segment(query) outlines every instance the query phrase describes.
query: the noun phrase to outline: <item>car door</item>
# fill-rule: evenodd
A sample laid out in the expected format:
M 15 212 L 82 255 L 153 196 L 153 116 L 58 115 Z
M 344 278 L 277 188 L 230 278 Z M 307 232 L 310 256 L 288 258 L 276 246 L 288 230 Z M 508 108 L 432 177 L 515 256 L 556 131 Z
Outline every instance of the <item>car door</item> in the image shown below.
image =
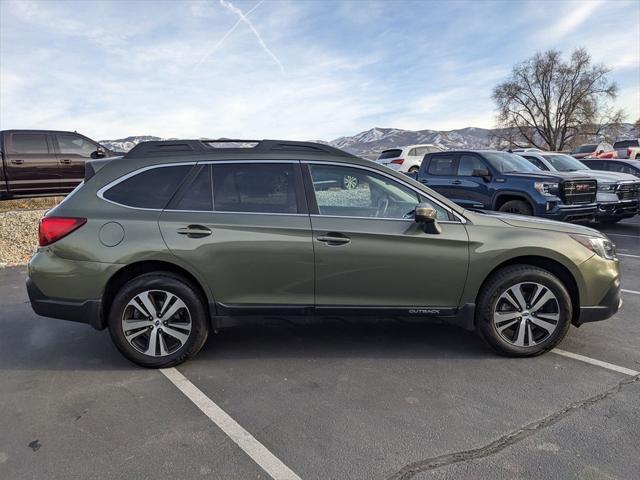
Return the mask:
M 302 313 L 313 306 L 314 260 L 310 221 L 305 201 L 299 162 L 233 161 L 200 165 L 192 183 L 185 184 L 160 216 L 159 223 L 162 235 L 172 253 L 191 266 L 207 283 L 215 299 L 219 314 L 234 314 Z
M 457 170 L 457 184 L 456 189 L 460 192 L 456 195 L 457 203 L 466 208 L 482 208 L 490 203 L 491 194 L 490 189 L 490 184 L 487 178 L 477 176 L 473 176 L 474 170 L 484 170 L 489 173 L 489 167 L 478 155 L 467 153 L 461 153 L 459 156 Z
M 306 187 L 309 196 L 315 256 L 315 288 L 316 308 L 319 312 L 360 311 L 377 314 L 384 312 L 412 313 L 434 309 L 441 313 L 457 307 L 467 274 L 468 262 L 468 237 L 464 225 L 442 206 L 431 200 L 438 211 L 442 233 L 427 235 L 413 219 L 413 210 L 421 198 L 417 191 L 384 173 L 364 167 L 309 162 L 305 171 Z M 350 175 L 358 178 L 358 188 L 351 190 L 337 188 L 325 189 L 314 180 L 331 174 L 336 175 Z
M 457 187 L 460 183 L 457 177 L 458 154 L 452 153 L 439 153 L 430 155 L 426 158 L 427 162 L 426 169 L 424 166 L 419 176 L 419 181 L 424 184 L 435 190 L 449 199 L 457 203 L 461 200 L 460 191 Z
M 56 153 L 61 175 L 61 187 L 66 190 L 75 188 L 84 178 L 85 162 L 91 159 L 91 155 L 98 150 L 99 145 L 78 134 L 68 133 L 55 133 L 55 137 Z
M 13 132 L 7 134 L 5 148 L 5 167 L 6 179 L 9 190 L 14 194 L 41 193 L 55 192 L 59 190 L 60 174 L 56 158 L 51 141 L 46 132 Z

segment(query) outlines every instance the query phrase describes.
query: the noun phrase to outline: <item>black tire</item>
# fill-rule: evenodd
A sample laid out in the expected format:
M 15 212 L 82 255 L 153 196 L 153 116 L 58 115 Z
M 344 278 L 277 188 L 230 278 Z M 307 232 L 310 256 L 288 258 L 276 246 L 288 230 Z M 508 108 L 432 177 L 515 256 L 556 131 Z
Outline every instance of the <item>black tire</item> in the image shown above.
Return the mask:
M 410 168 L 409 167 L 408 173 L 413 174 L 413 173 L 417 173 L 419 171 L 419 167 L 418 166 L 414 166 Z
M 530 204 L 526 201 L 522 200 L 510 200 L 501 205 L 499 209 L 500 212 L 504 212 L 517 214 L 530 216 L 533 215 L 533 209 Z
M 571 324 L 573 309 L 569 293 L 560 280 L 549 271 L 530 265 L 513 265 L 499 270 L 490 276 L 482 287 L 477 300 L 475 320 L 476 330 L 492 349 L 505 356 L 520 357 L 529 357 L 539 355 L 552 349 L 564 338 Z M 523 283 L 527 289 L 527 282 L 534 282 L 547 288 L 555 297 L 553 306 L 557 307 L 559 318 L 555 326 L 555 330 L 545 338 L 533 345 L 517 346 L 507 339 L 500 333 L 493 319 L 497 304 L 502 294 L 512 286 Z M 528 329 L 530 321 L 525 319 L 525 324 L 521 323 L 523 317 L 517 317 L 517 325 L 513 326 L 514 330 L 521 328 L 526 324 Z M 531 323 L 532 331 L 540 333 L 545 331 Z M 525 340 L 529 333 L 525 332 Z
M 169 272 L 152 272 L 136 277 L 125 284 L 116 295 L 110 309 L 108 324 L 110 335 L 117 348 L 127 359 L 140 366 L 148 368 L 164 368 L 177 365 L 192 357 L 198 353 L 206 341 L 208 335 L 209 325 L 205 301 L 191 283 L 179 275 Z M 128 303 L 137 295 L 148 290 L 168 292 L 178 297 L 187 307 L 191 325 L 187 340 L 176 350 L 162 356 L 153 356 L 147 355 L 138 350 L 127 341 L 122 324 L 122 320 Z

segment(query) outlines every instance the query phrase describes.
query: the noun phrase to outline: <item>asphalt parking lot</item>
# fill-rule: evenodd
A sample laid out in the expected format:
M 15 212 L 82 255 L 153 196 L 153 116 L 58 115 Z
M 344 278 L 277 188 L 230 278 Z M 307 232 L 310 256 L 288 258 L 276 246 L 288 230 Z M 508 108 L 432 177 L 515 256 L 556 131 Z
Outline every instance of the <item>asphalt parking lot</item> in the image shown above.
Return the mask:
M 437 325 L 402 324 L 390 319 L 356 325 L 337 319 L 304 327 L 274 320 L 273 324 L 231 329 L 212 336 L 197 358 L 177 368 L 191 390 L 181 390 L 161 371 L 139 369 L 125 360 L 113 347 L 108 335 L 83 325 L 37 317 L 30 309 L 24 286 L 25 267 L 0 269 L 0 479 L 210 478 L 231 479 L 270 478 L 264 465 L 281 478 L 326 479 L 536 478 L 625 479 L 640 478 L 640 377 L 640 316 L 640 218 L 603 228 L 617 245 L 623 267 L 624 308 L 613 319 L 572 329 L 560 346 L 562 350 L 611 364 L 602 366 L 554 353 L 531 359 L 509 359 L 496 356 L 472 334 L 455 328 Z M 192 399 L 214 403 L 234 421 L 226 422 L 217 409 L 201 411 Z M 253 440 L 242 450 L 243 430 Z

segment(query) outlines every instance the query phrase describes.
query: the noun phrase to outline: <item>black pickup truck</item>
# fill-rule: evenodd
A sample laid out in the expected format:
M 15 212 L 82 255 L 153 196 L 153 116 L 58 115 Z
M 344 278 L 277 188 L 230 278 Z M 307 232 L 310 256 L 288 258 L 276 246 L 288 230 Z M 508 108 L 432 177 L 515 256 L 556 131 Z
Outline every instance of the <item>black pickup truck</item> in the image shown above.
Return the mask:
M 84 178 L 85 161 L 89 159 L 122 155 L 121 153 L 112 152 L 95 141 L 75 132 L 42 130 L 5 130 L 0 132 L 0 199 L 7 199 L 17 197 L 48 196 L 66 194 L 75 188 Z

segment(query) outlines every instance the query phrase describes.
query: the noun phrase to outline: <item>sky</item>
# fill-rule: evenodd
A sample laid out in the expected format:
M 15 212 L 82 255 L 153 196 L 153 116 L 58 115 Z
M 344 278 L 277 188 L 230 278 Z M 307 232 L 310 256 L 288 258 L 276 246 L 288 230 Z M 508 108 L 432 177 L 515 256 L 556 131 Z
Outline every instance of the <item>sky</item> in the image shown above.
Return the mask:
M 121 138 L 132 135 L 156 135 L 162 137 L 332 139 L 376 127 L 448 130 L 469 127 L 495 127 L 495 108 L 491 98 L 492 87 L 506 78 L 513 66 L 540 51 L 555 48 L 567 54 L 576 47 L 585 47 L 596 61 L 611 67 L 610 77 L 619 87 L 618 105 L 626 110 L 628 122 L 640 118 L 640 0 L 580 1 L 382 1 L 171 0 L 55 1 L 0 0 L 0 129 L 29 128 L 76 130 L 97 140 Z

